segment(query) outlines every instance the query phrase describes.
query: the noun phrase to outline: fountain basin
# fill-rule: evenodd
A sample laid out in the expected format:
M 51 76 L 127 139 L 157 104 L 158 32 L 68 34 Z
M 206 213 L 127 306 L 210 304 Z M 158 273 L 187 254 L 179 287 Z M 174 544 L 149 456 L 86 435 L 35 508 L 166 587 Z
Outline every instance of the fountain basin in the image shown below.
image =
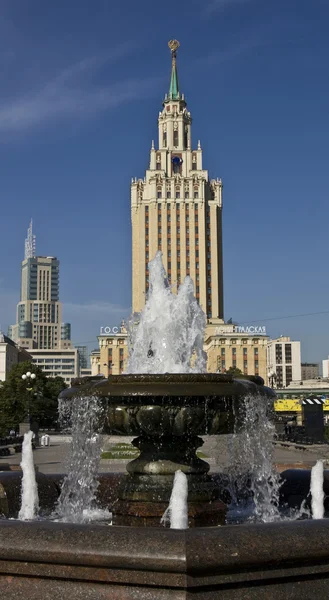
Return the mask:
M 244 406 L 242 399 L 249 394 L 262 396 L 272 404 L 275 397 L 274 391 L 264 385 L 263 378 L 252 376 L 237 379 L 225 374 L 192 373 L 188 374 L 147 374 L 110 376 L 106 379 L 98 377 L 82 378 L 74 381 L 71 388 L 63 391 L 60 398 L 69 401 L 74 398 L 98 397 L 105 405 L 104 431 L 107 433 L 138 436 L 132 442 L 141 454 L 127 465 L 128 477 L 119 491 L 118 500 L 113 509 L 113 522 L 118 525 L 149 526 L 158 526 L 170 499 L 175 471 L 180 470 L 186 474 L 188 483 L 188 510 L 191 526 L 219 525 L 225 522 L 226 508 L 217 485 L 208 474 L 209 464 L 197 456 L 196 451 L 204 443 L 199 435 L 232 434 L 244 421 Z
M 126 375 L 114 375 L 106 379 L 102 377 L 87 377 L 74 380 L 71 388 L 64 390 L 59 398 L 66 399 L 78 396 L 86 397 L 92 395 L 107 400 L 107 412 L 105 422 L 105 433 L 128 435 L 181 436 L 190 435 L 208 435 L 232 433 L 238 420 L 243 422 L 243 409 L 241 412 L 241 398 L 249 394 L 261 394 L 274 400 L 275 392 L 264 385 L 264 380 L 257 376 L 246 376 L 238 380 L 227 374 L 200 374 Z

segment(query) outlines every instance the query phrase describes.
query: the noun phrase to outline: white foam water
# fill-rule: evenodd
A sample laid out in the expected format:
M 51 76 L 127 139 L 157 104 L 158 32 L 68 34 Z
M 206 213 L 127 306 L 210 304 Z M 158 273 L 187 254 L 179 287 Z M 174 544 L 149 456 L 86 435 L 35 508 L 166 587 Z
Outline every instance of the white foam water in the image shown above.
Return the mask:
M 273 443 L 275 428 L 270 419 L 271 407 L 271 400 L 261 395 L 247 395 L 241 402 L 239 410 L 243 416 L 242 423 L 231 440 L 230 445 L 231 459 L 232 461 L 230 471 L 231 484 L 230 489 L 233 499 L 232 511 L 236 510 L 241 502 L 241 498 L 250 502 L 250 495 L 253 499 L 253 506 L 246 509 L 250 512 L 249 519 L 258 522 L 270 522 L 281 520 L 279 505 L 280 478 L 273 465 Z M 245 491 L 249 489 L 249 499 Z
M 68 464 L 67 474 L 64 480 L 53 518 L 65 522 L 80 523 L 89 522 L 91 513 L 97 509 L 96 496 L 98 485 L 98 471 L 101 452 L 101 437 L 98 432 L 102 426 L 103 407 L 98 398 L 92 397 L 77 397 L 72 399 L 61 401 L 59 409 L 61 422 L 71 429 L 72 435 Z
M 161 523 L 165 525 L 170 523 L 170 528 L 177 529 L 188 529 L 188 507 L 187 503 L 188 491 L 188 487 L 187 476 L 180 470 L 176 470 L 169 505 L 161 519 Z
M 324 465 L 322 460 L 318 460 L 316 464 L 312 467 L 311 474 L 311 483 L 310 488 L 312 500 L 311 502 L 312 512 L 312 519 L 322 519 L 324 516 L 324 493 L 323 489 L 324 473 Z
M 129 340 L 129 356 L 127 368 L 127 373 L 153 373 L 151 374 L 206 372 L 206 355 L 203 350 L 204 331 L 206 324 L 206 316 L 194 296 L 194 286 L 191 278 L 187 276 L 176 294 L 171 291 L 162 262 L 162 252 L 157 252 L 156 256 L 149 264 L 150 291 L 142 313 L 135 313 L 128 322 Z
M 18 520 L 32 520 L 37 517 L 39 509 L 39 505 L 38 490 L 37 486 L 33 456 L 32 442 L 33 432 L 31 431 L 25 433 L 22 448 L 22 459 L 20 464 L 23 474 L 21 488 L 21 507 L 18 516 Z

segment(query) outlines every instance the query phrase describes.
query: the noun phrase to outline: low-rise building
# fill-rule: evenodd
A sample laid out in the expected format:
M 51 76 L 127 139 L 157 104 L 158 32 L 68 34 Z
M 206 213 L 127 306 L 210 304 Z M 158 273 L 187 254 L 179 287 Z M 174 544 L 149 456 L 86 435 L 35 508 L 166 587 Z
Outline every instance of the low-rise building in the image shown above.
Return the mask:
M 320 375 L 319 368 L 319 364 L 317 363 L 308 363 L 304 362 L 306 363 L 301 363 L 301 379 L 302 381 L 306 380 L 310 380 L 318 378 Z
M 70 348 L 66 349 L 62 348 L 63 349 L 33 349 L 29 351 L 32 357 L 32 361 L 49 377 L 62 377 L 67 384 L 71 385 L 71 380 L 80 376 L 79 357 L 78 349 Z
M 210 321 L 206 328 L 204 346 L 204 350 L 207 355 L 207 368 L 208 372 L 219 373 L 224 373 L 230 369 L 238 369 L 244 374 L 261 376 L 267 382 L 266 352 L 268 337 L 263 332 L 265 328 L 243 328 L 233 324 L 224 323 L 220 324 Z
M 267 348 L 267 359 L 268 379 L 271 386 L 278 388 L 285 388 L 289 386 L 292 381 L 296 381 L 300 382 L 302 378 L 301 373 L 301 349 L 299 341 L 291 341 L 290 337 L 282 336 L 280 338 L 268 341 Z
M 205 334 L 204 349 L 207 355 L 207 371 L 215 373 L 225 373 L 230 367 L 240 369 L 243 374 L 260 375 L 266 382 L 266 349 L 268 338 L 265 334 L 254 332 L 243 332 L 233 325 L 220 323 L 216 321 L 208 323 Z M 113 333 L 98 336 L 99 350 L 94 350 L 91 354 L 91 363 L 92 375 L 102 375 L 106 377 L 125 372 L 127 366 L 128 352 L 128 335 L 126 329 L 123 325 L 118 329 L 118 333 Z
M 12 367 L 17 364 L 21 362 L 33 360 L 29 352 L 19 346 L 12 340 L 4 334 L 0 332 L 0 381 L 5 381 Z
M 91 354 L 91 367 L 93 375 L 102 375 L 106 376 L 120 374 L 126 370 L 128 354 L 127 331 L 123 322 L 119 328 L 113 328 L 117 333 L 112 332 L 109 334 L 105 334 L 98 336 L 99 347 L 99 351 L 93 351 Z

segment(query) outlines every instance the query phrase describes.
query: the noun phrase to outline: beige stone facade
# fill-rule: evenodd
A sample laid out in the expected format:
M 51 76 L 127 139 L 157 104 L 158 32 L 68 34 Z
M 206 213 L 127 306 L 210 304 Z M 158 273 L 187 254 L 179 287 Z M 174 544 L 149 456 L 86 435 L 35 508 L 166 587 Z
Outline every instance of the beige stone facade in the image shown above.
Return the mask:
M 265 335 L 251 335 L 235 331 L 235 327 L 230 325 L 208 325 L 205 337 L 204 349 L 207 354 L 207 370 L 214 373 L 216 372 L 223 373 L 232 367 L 239 369 L 243 374 L 254 375 L 260 375 L 267 383 L 267 349 L 268 337 Z
M 144 306 L 149 286 L 148 264 L 159 250 L 162 252 L 163 263 L 173 290 L 177 289 L 187 275 L 191 276 L 195 287 L 195 295 L 208 318 L 223 318 L 222 220 L 222 183 L 220 179 L 209 179 L 208 171 L 203 168 L 202 148 L 199 142 L 196 148 L 192 148 L 192 118 L 183 95 L 179 92 L 176 65 L 176 56 L 173 52 L 172 71 L 170 89 L 163 102 L 163 108 L 158 117 L 158 141 L 156 146 L 152 143 L 148 168 L 143 179 L 133 179 L 131 186 L 132 256 L 132 302 L 133 312 L 140 312 Z
M 243 374 L 260 375 L 267 382 L 266 353 L 268 337 L 264 335 L 252 335 L 234 332 L 233 327 L 225 324 L 212 323 L 207 326 L 205 336 L 204 349 L 207 354 L 207 371 L 213 373 L 226 371 L 231 367 L 240 369 Z M 125 372 L 127 366 L 128 348 L 127 331 L 122 331 L 118 335 L 98 336 L 99 350 L 91 353 L 91 365 L 92 375 L 102 375 L 106 377 Z
M 116 375 L 125 372 L 127 365 L 128 351 L 127 332 L 124 326 L 121 326 L 119 333 L 115 334 L 98 336 L 99 347 L 99 351 L 95 351 L 91 353 L 91 367 L 92 375 L 103 375 L 107 377 L 110 375 Z

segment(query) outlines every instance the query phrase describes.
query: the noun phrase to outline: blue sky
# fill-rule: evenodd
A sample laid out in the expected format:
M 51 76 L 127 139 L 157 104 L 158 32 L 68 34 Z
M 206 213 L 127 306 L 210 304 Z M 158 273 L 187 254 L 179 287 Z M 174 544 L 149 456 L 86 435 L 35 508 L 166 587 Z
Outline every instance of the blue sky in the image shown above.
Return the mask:
M 0 58 L 1 68 L 0 123 L 1 217 L 0 258 L 0 323 L 3 330 L 15 320 L 15 307 L 19 298 L 20 268 L 30 216 L 34 219 L 38 254 L 55 255 L 61 260 L 60 295 L 64 305 L 64 320 L 72 323 L 73 341 L 96 347 L 99 327 L 116 325 L 131 309 L 131 283 L 130 177 L 142 177 L 147 166 L 151 141 L 157 134 L 157 115 L 169 83 L 170 66 L 169 39 L 176 38 L 181 42 L 178 58 L 180 85 L 192 114 L 194 146 L 200 137 L 204 155 L 204 165 L 212 176 L 224 179 L 224 246 L 225 316 L 241 323 L 265 325 L 270 336 L 285 334 L 302 341 L 302 360 L 319 361 L 329 355 L 329 314 L 272 320 L 267 319 L 329 310 L 328 245 L 329 200 L 328 139 L 329 119 L 328 36 L 329 0 L 181 0 L 175 4 L 156 3 L 152 0 L 122 0 L 118 4 L 109 0 L 28 0 L 0 0 Z

